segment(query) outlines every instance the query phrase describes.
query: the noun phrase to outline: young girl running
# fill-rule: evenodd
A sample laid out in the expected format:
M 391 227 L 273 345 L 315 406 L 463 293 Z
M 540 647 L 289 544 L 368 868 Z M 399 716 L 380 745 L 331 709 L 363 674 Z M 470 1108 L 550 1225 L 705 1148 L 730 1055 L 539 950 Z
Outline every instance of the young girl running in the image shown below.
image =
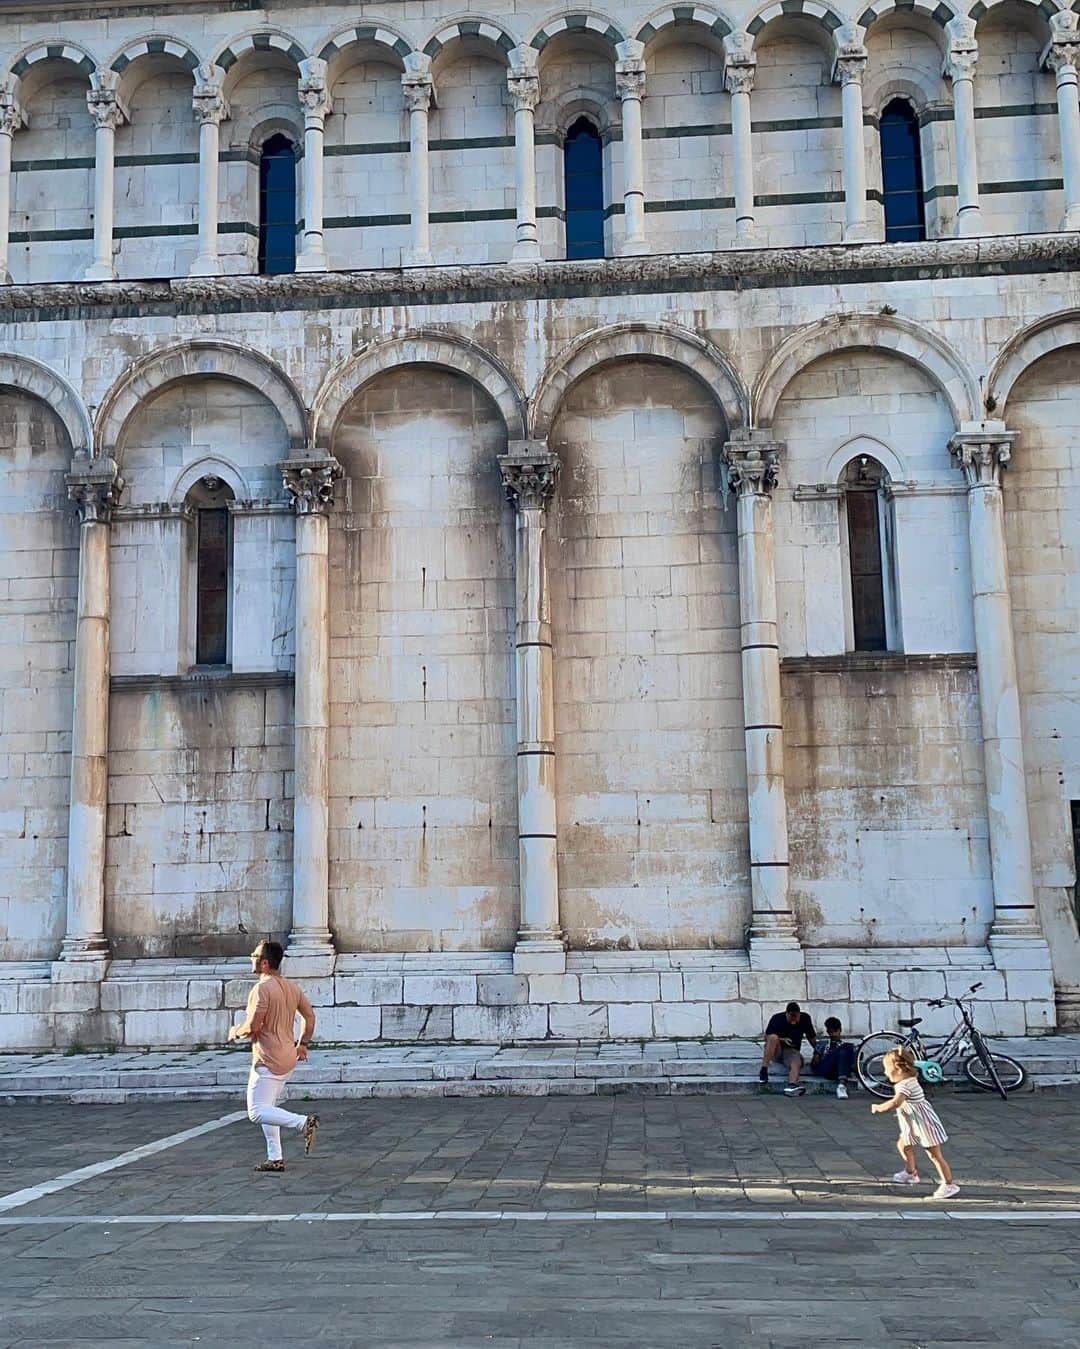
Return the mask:
M 883 1060 L 884 1073 L 895 1086 L 892 1100 L 871 1106 L 872 1113 L 883 1113 L 894 1110 L 898 1113 L 899 1130 L 898 1149 L 905 1162 L 905 1169 L 894 1174 L 893 1181 L 903 1184 L 916 1184 L 919 1180 L 915 1157 L 915 1144 L 921 1146 L 929 1155 L 940 1180 L 933 1197 L 937 1199 L 948 1199 L 957 1194 L 960 1188 L 953 1180 L 951 1170 L 941 1150 L 948 1136 L 939 1117 L 927 1101 L 918 1077 L 914 1058 L 909 1048 L 897 1048 L 885 1054 Z

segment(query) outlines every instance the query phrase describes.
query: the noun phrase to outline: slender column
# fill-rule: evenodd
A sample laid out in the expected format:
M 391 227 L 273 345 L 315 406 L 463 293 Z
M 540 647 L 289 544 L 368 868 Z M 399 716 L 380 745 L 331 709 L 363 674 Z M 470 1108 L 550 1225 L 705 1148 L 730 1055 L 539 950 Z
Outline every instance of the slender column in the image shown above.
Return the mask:
M 127 111 L 119 99 L 115 88 L 116 76 L 112 71 L 94 73 L 92 87 L 87 93 L 88 108 L 96 124 L 94 182 L 95 205 L 94 226 L 94 259 L 84 274 L 84 280 L 115 280 L 116 274 L 113 257 L 114 190 L 115 166 L 115 130 L 128 119 Z
M 299 100 L 305 117 L 305 151 L 303 172 L 304 230 L 302 249 L 297 259 L 296 268 L 299 273 L 326 270 L 324 234 L 324 133 L 325 119 L 332 111 L 333 105 L 326 79 L 327 63 L 317 57 L 300 62 Z
M 1080 230 L 1080 100 L 1078 96 L 1078 66 L 1080 62 L 1080 32 L 1077 13 L 1071 11 L 1062 11 L 1050 15 L 1053 36 L 1043 56 L 1044 63 L 1055 74 L 1058 109 L 1058 119 L 1065 204 L 1065 211 L 1061 226 L 1062 230 Z
M 296 662 L 294 700 L 295 755 L 292 924 L 287 951 L 292 972 L 314 974 L 335 953 L 329 926 L 328 889 L 328 825 L 329 645 L 328 579 L 328 513 L 341 467 L 333 458 L 288 460 L 281 464 L 284 487 L 296 510 Z M 309 962 L 305 968 L 298 965 L 299 958 Z
M 738 541 L 742 667 L 750 852 L 752 912 L 750 934 L 751 966 L 769 969 L 796 969 L 804 964 L 795 916 L 790 904 L 783 735 L 771 492 L 776 483 L 780 446 L 770 441 L 768 433 L 743 431 L 723 447 L 728 488 L 736 494 Z
M 14 133 L 25 124 L 25 118 L 21 107 L 11 90 L 0 89 L 0 284 L 10 283 L 9 257 L 10 235 L 12 142 Z
M 516 261 L 535 261 L 541 258 L 536 213 L 536 183 L 534 114 L 540 95 L 540 83 L 537 71 L 537 52 L 530 46 L 520 46 L 511 51 L 507 80 L 515 114 L 515 169 L 516 237 L 512 258 Z
M 517 704 L 520 895 L 521 921 L 514 956 L 514 970 L 519 973 L 555 973 L 565 971 L 565 942 L 560 923 L 558 888 L 553 667 L 545 543 L 546 507 L 557 482 L 559 462 L 543 441 L 512 441 L 500 464 L 507 493 L 516 508 L 516 698 Z
M 844 242 L 865 242 L 870 238 L 866 214 L 866 165 L 862 81 L 868 55 L 862 41 L 862 29 L 854 25 L 843 25 L 835 31 L 836 52 L 833 69 L 833 80 L 841 84 L 842 112 L 842 172 L 845 208 Z
M 723 39 L 725 54 L 725 84 L 731 100 L 735 227 L 736 239 L 749 241 L 753 237 L 755 229 L 754 181 L 752 151 L 750 98 L 756 70 L 756 57 L 752 50 L 752 40 L 746 32 L 733 32 Z
M 622 140 L 624 195 L 624 237 L 617 251 L 623 256 L 647 252 L 645 233 L 645 203 L 641 103 L 645 86 L 644 45 L 636 40 L 629 39 L 617 44 L 616 50 L 618 58 L 615 69 L 616 90 L 621 100 L 622 112 Z
M 956 229 L 958 237 L 983 233 L 978 181 L 973 84 L 978 55 L 974 21 L 966 18 L 956 18 L 945 24 L 950 44 L 943 71 L 953 82 L 955 156 L 958 194 Z
M 108 946 L 104 931 L 105 861 L 110 650 L 110 564 L 109 541 L 111 515 L 124 485 L 113 459 L 92 459 L 78 453 L 66 485 L 80 515 L 80 535 L 69 814 L 66 925 L 59 961 L 99 964 L 108 958 Z
M 402 77 L 404 96 L 410 115 L 411 216 L 412 234 L 411 247 L 405 251 L 403 266 L 431 264 L 429 214 L 430 190 L 429 145 L 429 108 L 435 96 L 434 84 L 430 71 L 430 58 L 422 53 L 412 52 L 405 59 L 405 72 Z
M 222 93 L 223 72 L 211 63 L 198 66 L 193 97 L 194 113 L 200 127 L 199 159 L 198 244 L 197 253 L 190 270 L 191 276 L 213 276 L 222 273 L 218 247 L 220 123 L 231 115 L 229 106 Z
M 986 783 L 989 836 L 994 895 L 994 914 L 990 946 L 1001 939 L 1042 940 L 1035 899 L 1019 696 L 1008 575 L 1001 475 L 1010 458 L 1013 435 L 999 421 L 965 425 L 948 446 L 966 476 L 973 593 L 973 608 Z

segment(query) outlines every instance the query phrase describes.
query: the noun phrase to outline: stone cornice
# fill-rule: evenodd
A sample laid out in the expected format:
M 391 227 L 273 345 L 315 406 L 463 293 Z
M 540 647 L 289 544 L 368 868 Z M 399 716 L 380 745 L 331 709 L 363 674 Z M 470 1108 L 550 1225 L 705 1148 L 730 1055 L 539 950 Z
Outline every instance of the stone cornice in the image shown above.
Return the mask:
M 1080 269 L 1080 234 L 1064 233 L 894 243 L 651 255 L 580 261 L 556 261 L 533 264 L 492 264 L 263 276 L 222 276 L 151 281 L 85 282 L 0 286 L 0 324 L 202 314 L 389 307 L 407 305 L 506 302 L 598 296 L 773 289 L 814 285 L 866 285 L 905 280 L 1056 273 Z

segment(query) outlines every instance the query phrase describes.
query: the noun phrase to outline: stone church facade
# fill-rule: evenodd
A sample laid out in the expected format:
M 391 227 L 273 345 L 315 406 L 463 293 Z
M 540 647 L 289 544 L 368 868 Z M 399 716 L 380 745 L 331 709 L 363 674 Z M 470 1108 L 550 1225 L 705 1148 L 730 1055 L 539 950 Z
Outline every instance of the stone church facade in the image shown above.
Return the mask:
M 1034 1034 L 1080 1022 L 1076 857 L 1080 823 L 1080 125 L 1077 15 L 1058 5 L 934 0 L 560 9 L 528 0 L 463 14 L 457 3 L 67 3 L 0 2 L 0 1046 L 216 1044 L 246 992 L 243 955 L 260 936 L 281 938 L 331 1040 L 537 1040 L 760 1035 L 763 1017 L 792 996 L 862 1034 L 980 980 L 986 1029 Z

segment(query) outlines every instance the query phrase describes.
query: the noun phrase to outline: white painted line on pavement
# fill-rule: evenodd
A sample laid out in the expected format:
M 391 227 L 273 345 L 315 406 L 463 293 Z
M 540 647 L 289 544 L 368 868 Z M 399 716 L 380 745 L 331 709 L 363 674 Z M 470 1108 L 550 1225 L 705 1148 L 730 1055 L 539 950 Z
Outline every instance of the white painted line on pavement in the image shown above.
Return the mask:
M 44 1182 L 0 1197 L 0 1213 L 15 1209 L 57 1192 L 77 1185 L 84 1181 L 132 1163 L 247 1118 L 247 1111 L 234 1111 L 222 1117 L 130 1150 L 111 1159 L 95 1163 Z
M 583 1223 L 608 1222 L 670 1222 L 690 1220 L 708 1222 L 805 1222 L 827 1220 L 854 1222 L 917 1222 L 986 1221 L 1020 1223 L 1080 1222 L 1080 1208 L 1039 1210 L 934 1208 L 930 1210 L 881 1210 L 877 1211 L 746 1209 L 711 1210 L 543 1211 L 438 1211 L 390 1211 L 212 1214 L 39 1215 L 0 1217 L 0 1227 L 29 1226 L 215 1224 L 245 1224 L 334 1222 L 355 1223 L 392 1222 L 477 1223 L 536 1221 Z M 202 1132 L 244 1116 L 239 1114 L 201 1128 Z M 161 1141 L 168 1147 L 194 1132 Z

